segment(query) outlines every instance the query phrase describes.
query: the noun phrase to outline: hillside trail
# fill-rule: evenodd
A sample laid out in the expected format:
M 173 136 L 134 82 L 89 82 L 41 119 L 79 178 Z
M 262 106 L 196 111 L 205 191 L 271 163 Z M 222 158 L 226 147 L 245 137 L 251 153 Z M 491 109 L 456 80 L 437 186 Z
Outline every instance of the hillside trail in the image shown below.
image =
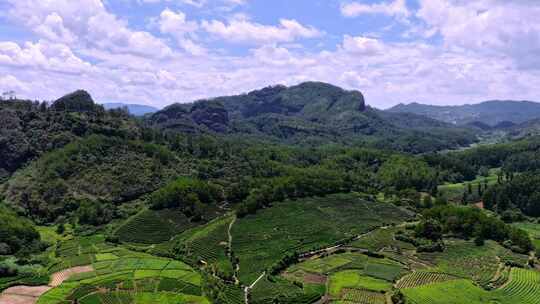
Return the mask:
M 249 304 L 249 291 L 254 288 L 257 283 L 266 275 L 266 271 L 264 271 L 251 285 L 244 287 L 245 304 Z
M 227 254 L 232 264 L 234 269 L 233 274 L 233 278 L 235 282 L 235 284 L 239 284 L 238 274 L 239 268 L 239 264 L 235 262 L 235 260 L 233 256 L 232 245 L 232 241 L 233 239 L 231 231 L 233 226 L 237 219 L 236 215 L 233 215 L 233 218 L 229 224 L 227 232 L 228 236 L 228 242 L 227 247 L 228 245 L 228 250 Z
M 7 288 L 0 295 L 0 304 L 34 304 L 38 302 L 39 297 L 51 289 L 60 285 L 71 276 L 78 273 L 90 272 L 94 270 L 92 266 L 88 265 L 89 266 L 79 266 L 66 269 L 52 274 L 48 285 L 34 286 L 18 285 Z

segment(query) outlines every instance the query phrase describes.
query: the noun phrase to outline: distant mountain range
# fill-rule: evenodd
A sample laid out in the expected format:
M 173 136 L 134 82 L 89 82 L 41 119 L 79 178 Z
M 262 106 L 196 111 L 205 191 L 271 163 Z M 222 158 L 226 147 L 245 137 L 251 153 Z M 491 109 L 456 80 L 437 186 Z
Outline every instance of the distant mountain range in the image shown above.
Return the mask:
M 129 113 L 135 116 L 143 116 L 147 114 L 156 112 L 160 109 L 150 106 L 137 104 L 114 103 L 104 103 L 103 106 L 104 106 L 106 110 L 127 107 Z
M 492 100 L 494 101 L 487 101 L 476 104 L 471 104 L 456 106 L 438 106 L 415 103 L 405 104 L 399 104 L 385 111 L 397 113 L 412 113 L 425 116 L 442 121 L 458 125 L 475 124 L 483 124 L 492 127 L 502 124 L 508 127 L 510 123 L 515 124 L 520 124 L 533 119 L 540 118 L 540 103 L 529 101 Z
M 173 104 L 147 117 L 146 121 L 152 127 L 171 132 L 192 133 L 208 132 L 218 134 L 238 135 L 293 144 L 304 143 L 317 145 L 329 143 L 364 144 L 369 143 L 379 147 L 418 152 L 430 151 L 470 144 L 476 138 L 469 131 L 420 115 L 385 112 L 366 106 L 362 93 L 358 91 L 349 91 L 326 83 L 316 82 L 308 82 L 289 87 L 279 85 L 268 87 L 241 95 L 221 97 L 184 104 Z

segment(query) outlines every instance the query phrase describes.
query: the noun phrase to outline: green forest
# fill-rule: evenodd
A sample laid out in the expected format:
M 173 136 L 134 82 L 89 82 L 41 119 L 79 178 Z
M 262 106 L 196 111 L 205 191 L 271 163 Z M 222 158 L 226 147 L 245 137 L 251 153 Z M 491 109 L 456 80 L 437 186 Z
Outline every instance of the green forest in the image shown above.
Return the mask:
M 367 106 L 361 93 L 311 81 L 294 87 L 276 86 L 236 96 L 223 97 L 186 104 L 174 104 L 154 113 L 135 118 L 125 109 L 106 110 L 82 90 L 71 93 L 51 103 L 15 99 L 0 101 L 0 300 L 14 301 L 22 294 L 41 304 L 156 303 L 501 303 L 537 303 L 540 296 L 538 258 L 540 247 L 540 136 L 500 137 L 495 143 L 482 141 L 492 134 L 464 126 L 457 126 L 416 114 L 381 111 Z

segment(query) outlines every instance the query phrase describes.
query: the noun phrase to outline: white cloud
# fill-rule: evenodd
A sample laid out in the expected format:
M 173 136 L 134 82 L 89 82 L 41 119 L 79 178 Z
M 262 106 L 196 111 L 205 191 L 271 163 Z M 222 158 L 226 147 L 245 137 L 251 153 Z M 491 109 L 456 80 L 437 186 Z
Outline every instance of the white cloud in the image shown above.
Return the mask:
M 174 33 L 183 35 L 188 33 L 192 33 L 198 29 L 198 24 L 195 22 L 186 20 L 186 16 L 182 11 L 174 12 L 169 9 L 165 9 L 160 15 L 160 28 L 161 32 L 166 33 Z
M 359 36 L 357 37 L 352 37 L 348 35 L 345 35 L 343 41 L 342 48 L 346 51 L 355 54 L 363 55 L 368 56 L 372 56 L 380 54 L 384 50 L 384 45 L 379 41 L 377 39 Z
M 369 104 L 384 107 L 400 102 L 417 101 L 435 103 L 461 103 L 492 99 L 540 99 L 539 45 L 540 3 L 533 1 L 478 0 L 474 1 L 421 1 L 419 10 L 413 14 L 401 2 L 388 0 L 377 4 L 356 6 L 356 14 L 382 14 L 407 19 L 410 33 L 406 43 L 397 42 L 382 31 L 378 36 L 350 31 L 338 44 L 330 34 L 322 38 L 323 31 L 294 20 L 283 19 L 276 24 L 260 24 L 241 14 L 231 14 L 219 9 L 227 0 L 207 1 L 197 19 L 178 10 L 178 0 L 154 0 L 175 8 L 162 10 L 158 16 L 143 16 L 154 19 L 153 27 L 146 31 L 113 14 L 98 0 L 49 0 L 45 1 L 9 0 L 9 22 L 33 31 L 34 35 L 27 43 L 0 42 L 0 89 L 12 88 L 25 97 L 52 99 L 79 88 L 87 89 L 97 101 L 125 101 L 162 106 L 174 102 L 186 102 L 201 98 L 240 93 L 278 83 L 291 85 L 306 80 L 326 81 L 350 89 L 362 90 Z M 310 49 L 303 39 L 322 37 L 316 50 Z M 233 46 L 241 52 L 230 52 L 227 44 L 217 40 L 245 44 L 244 48 Z M 440 35 L 442 43 L 424 42 L 424 37 Z M 203 44 L 212 42 L 212 49 L 205 50 Z M 217 11 L 224 18 L 219 21 L 213 16 Z M 236 1 L 239 6 L 246 1 Z
M 111 52 L 124 52 L 147 56 L 165 57 L 171 55 L 172 51 L 164 42 L 147 32 L 130 30 L 126 22 L 120 20 L 114 15 L 107 12 L 101 0 L 82 0 L 78 1 L 64 0 L 35 1 L 29 0 L 7 0 L 11 5 L 9 17 L 33 30 L 37 34 L 54 42 L 69 43 L 78 42 L 81 47 L 96 47 L 105 49 Z
M 76 41 L 77 37 L 68 29 L 64 27 L 63 20 L 58 14 L 53 12 L 47 16 L 42 24 L 35 27 L 35 31 L 40 35 L 50 40 L 55 41 L 59 41 L 65 43 L 72 43 Z
M 206 0 L 181 0 L 179 1 L 185 4 L 194 6 L 199 8 L 205 5 L 206 4 Z
M 312 65 L 317 64 L 317 61 L 311 58 L 301 56 L 297 56 L 291 53 L 287 48 L 283 47 L 279 47 L 275 45 L 266 45 L 253 50 L 253 54 L 256 59 L 263 63 L 268 64 L 274 66 L 285 66 L 292 67 L 290 66 L 304 67 Z
M 14 76 L 12 75 L 3 75 L 5 76 L 0 76 L 0 87 L 3 93 L 4 92 L 13 90 L 15 93 L 20 92 L 24 92 L 29 90 L 28 85 L 22 82 Z
M 384 2 L 372 4 L 366 4 L 358 2 L 352 2 L 346 3 L 341 5 L 341 12 L 343 16 L 348 17 L 356 17 L 365 14 L 381 14 L 394 17 L 404 18 L 408 17 L 411 13 L 407 7 L 405 0 L 395 0 L 391 2 Z
M 137 0 L 138 2 L 143 3 L 178 3 L 199 8 L 201 8 L 207 6 L 209 2 L 208 0 Z M 241 6 L 247 4 L 248 0 L 219 0 L 219 2 L 227 8 L 232 8 L 237 6 Z M 214 4 L 216 1 L 214 0 Z
M 517 65 L 524 69 L 533 68 L 540 69 L 540 19 L 540 2 L 534 1 L 502 1 L 494 0 L 462 1 L 421 0 L 417 16 L 427 24 L 427 31 L 438 33 L 443 37 L 446 47 L 458 47 L 489 55 L 497 54 L 514 58 Z
M 175 12 L 169 9 L 165 9 L 160 15 L 159 24 L 161 33 L 163 33 L 172 35 L 177 41 L 179 46 L 192 55 L 199 56 L 206 54 L 207 50 L 202 46 L 194 42 L 191 38 L 196 37 L 195 33 L 199 27 L 197 22 L 193 21 L 187 21 L 185 14 L 181 11 Z
M 281 19 L 278 26 L 264 25 L 244 19 L 234 18 L 236 19 L 230 20 L 228 24 L 217 20 L 208 21 L 204 20 L 201 25 L 206 31 L 229 42 L 253 44 L 264 44 L 280 42 L 291 42 L 299 38 L 312 38 L 321 36 L 322 32 L 311 26 L 304 26 L 295 20 L 285 19 Z
M 22 47 L 15 43 L 11 42 L 0 42 L 0 66 L 6 66 L 22 68 L 34 68 L 46 71 L 70 74 L 79 74 L 83 73 L 91 68 L 90 64 L 77 57 L 68 46 L 61 44 L 49 43 L 42 41 L 36 43 L 28 42 Z

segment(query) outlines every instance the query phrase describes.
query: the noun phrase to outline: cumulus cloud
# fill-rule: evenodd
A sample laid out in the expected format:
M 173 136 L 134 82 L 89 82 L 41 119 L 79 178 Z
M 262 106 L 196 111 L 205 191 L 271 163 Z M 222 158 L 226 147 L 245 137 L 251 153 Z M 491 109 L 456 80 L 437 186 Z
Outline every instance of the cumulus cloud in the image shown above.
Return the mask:
M 321 36 L 322 32 L 311 26 L 302 25 L 298 21 L 290 19 L 281 19 L 278 26 L 269 25 L 265 25 L 253 22 L 243 18 L 236 18 L 226 23 L 217 20 L 207 21 L 202 21 L 202 27 L 208 32 L 216 36 L 229 42 L 255 44 L 266 44 L 280 42 L 290 42 L 300 38 L 312 38 Z
M 170 56 L 172 51 L 166 44 L 148 32 L 131 30 L 126 23 L 107 11 L 101 0 L 82 0 L 78 1 L 62 0 L 37 1 L 27 0 L 7 0 L 12 5 L 9 14 L 10 18 L 25 25 L 37 34 L 54 42 L 71 43 L 76 41 L 86 47 L 96 47 L 106 49 L 112 52 L 128 52 L 145 56 L 154 56 L 163 57 Z
M 253 50 L 253 54 L 256 59 L 263 63 L 268 64 L 274 66 L 291 66 L 304 67 L 317 64 L 318 62 L 311 58 L 302 56 L 298 56 L 290 52 L 287 48 L 274 45 L 266 45 L 259 48 Z
M 202 46 L 194 42 L 190 37 L 196 37 L 195 33 L 199 27 L 198 23 L 194 21 L 188 21 L 185 14 L 181 11 L 175 12 L 169 9 L 165 9 L 160 15 L 159 24 L 161 33 L 163 33 L 172 35 L 177 41 L 179 46 L 192 55 L 198 56 L 206 54 L 206 49 Z
M 370 4 L 366 4 L 358 2 L 353 2 L 345 3 L 341 5 L 341 12 L 343 16 L 348 17 L 356 17 L 365 14 L 381 14 L 394 17 L 404 18 L 408 17 L 411 13 L 407 7 L 405 0 L 395 0 L 391 2 L 385 2 Z
M 303 20 L 283 19 L 264 24 L 256 22 L 241 14 L 230 16 L 229 12 L 210 8 L 229 2 L 241 5 L 247 1 L 231 0 L 206 1 L 200 15 L 186 15 L 185 11 L 199 11 L 184 6 L 180 11 L 177 0 L 136 0 L 158 2 L 155 8 L 162 6 L 157 15 L 145 16 L 154 21 L 145 31 L 144 24 L 129 24 L 125 16 L 113 14 L 101 0 L 50 0 L 46 1 L 8 0 L 9 25 L 24 27 L 34 33 L 28 42 L 14 42 L 0 34 L 0 89 L 14 89 L 24 97 L 52 99 L 79 88 L 88 89 L 97 101 L 128 101 L 162 106 L 174 102 L 186 102 L 201 98 L 239 93 L 277 83 L 290 85 L 307 80 L 325 81 L 350 89 L 362 90 L 369 104 L 384 107 L 400 102 L 417 101 L 436 103 L 462 103 L 498 98 L 540 99 L 537 89 L 540 85 L 539 62 L 539 3 L 527 0 L 513 1 L 491 0 L 464 1 L 460 0 L 420 0 L 418 10 L 406 6 L 404 1 L 389 0 L 367 5 L 359 1 L 346 4 L 334 13 L 352 17 L 367 14 L 380 14 L 410 21 L 399 26 L 412 32 L 406 40 L 387 35 L 383 32 L 377 36 L 345 28 L 343 36 L 325 35 L 323 29 L 305 25 Z M 309 42 L 320 43 L 315 49 Z M 343 17 L 344 22 L 354 21 Z
M 487 54 L 498 54 L 514 58 L 518 66 L 523 69 L 534 68 L 540 68 L 540 22 L 538 18 L 540 14 L 540 2 L 532 1 L 503 1 L 489 0 L 467 1 L 420 0 L 420 8 L 417 13 L 417 17 L 424 21 L 432 35 L 437 33 L 441 35 L 447 47 L 459 47 Z
M 77 57 L 68 46 L 61 44 L 46 43 L 42 41 L 36 43 L 27 42 L 23 47 L 13 42 L 0 42 L 0 66 L 4 66 L 34 68 L 46 71 L 70 74 L 79 74 L 83 73 L 91 68 L 90 64 Z
M 351 53 L 364 55 L 369 56 L 373 56 L 379 54 L 383 51 L 384 46 L 381 42 L 376 39 L 362 36 L 352 37 L 348 35 L 345 35 L 343 41 L 342 48 L 346 51 Z

